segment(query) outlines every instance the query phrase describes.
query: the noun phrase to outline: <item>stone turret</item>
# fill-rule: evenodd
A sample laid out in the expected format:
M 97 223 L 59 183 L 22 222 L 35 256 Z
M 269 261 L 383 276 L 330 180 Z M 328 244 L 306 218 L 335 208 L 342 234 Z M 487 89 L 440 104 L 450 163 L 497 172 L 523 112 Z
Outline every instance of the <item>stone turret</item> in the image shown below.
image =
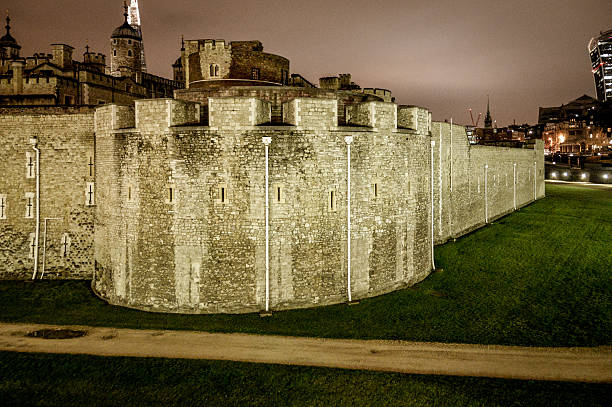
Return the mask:
M 111 36 L 111 65 L 110 74 L 117 77 L 126 76 L 139 77 L 142 71 L 142 39 L 140 33 L 131 26 L 128 22 L 128 17 L 127 6 L 124 2 L 125 13 L 124 11 L 124 23 L 114 30 Z
M 20 57 L 20 51 L 21 47 L 14 38 L 10 35 L 10 18 L 7 13 L 6 22 L 6 34 L 0 38 L 0 73 L 3 73 L 9 69 L 10 69 L 10 60 L 16 59 Z
M 73 52 L 74 48 L 68 45 L 64 44 L 52 44 L 53 50 L 53 60 L 52 58 L 53 63 L 63 69 L 68 69 L 72 68 L 73 56 Z

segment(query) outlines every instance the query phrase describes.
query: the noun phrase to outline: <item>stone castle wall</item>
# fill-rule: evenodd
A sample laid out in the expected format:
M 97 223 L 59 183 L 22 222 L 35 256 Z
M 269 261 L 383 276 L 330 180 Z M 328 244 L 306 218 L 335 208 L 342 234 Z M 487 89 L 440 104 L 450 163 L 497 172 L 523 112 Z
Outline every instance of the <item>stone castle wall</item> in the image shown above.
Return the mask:
M 138 100 L 133 107 L 108 104 L 93 111 L 85 108 L 3 108 L 0 132 L 5 158 L 0 163 L 0 200 L 4 199 L 6 219 L 0 219 L 1 278 L 30 278 L 34 261 L 29 258 L 35 219 L 25 217 L 27 194 L 35 193 L 35 179 L 26 177 L 27 152 L 34 153 L 28 139 L 36 135 L 41 151 L 41 262 L 44 218 L 63 218 L 47 222 L 46 276 L 61 278 L 94 278 L 96 291 L 112 303 L 148 310 L 195 313 L 256 311 L 265 307 L 265 138 L 269 137 L 269 179 L 270 305 L 274 310 L 344 302 L 347 298 L 347 136 L 351 136 L 351 292 L 354 299 L 368 297 L 410 285 L 426 277 L 431 269 L 431 219 L 437 244 L 467 232 L 544 195 L 542 144 L 528 150 L 468 145 L 464 127 L 432 122 L 427 109 L 376 102 L 347 105 L 348 125 L 339 125 L 338 101 L 330 98 L 296 98 L 283 103 L 284 125 L 269 125 L 273 103 L 250 97 L 214 97 L 206 101 L 210 107 L 210 126 L 202 126 L 200 103 L 169 99 Z M 95 195 L 93 207 L 86 202 L 90 185 Z M 433 207 L 431 168 L 433 150 Z
M 30 278 L 33 272 L 32 237 L 36 228 L 35 209 L 36 201 L 35 152 L 30 142 L 30 138 L 36 138 L 40 152 L 40 207 L 39 272 L 42 272 L 42 258 L 45 253 L 45 278 L 91 278 L 93 267 L 93 246 L 94 206 L 87 203 L 88 185 L 95 180 L 93 109 L 84 108 L 0 108 L 0 139 L 1 147 L 0 174 L 0 196 L 4 196 L 4 208 L 0 208 L 4 216 L 0 216 L 0 277 L 5 278 Z M 44 218 L 60 218 L 47 221 L 46 250 L 43 245 Z M 26 198 L 28 194 L 32 197 L 31 201 Z M 30 209 L 30 217 L 25 217 Z
M 261 310 L 265 303 L 265 148 L 262 139 L 269 136 L 270 242 L 270 306 L 274 309 L 296 308 L 347 301 L 347 136 L 352 136 L 351 181 L 351 292 L 354 299 L 368 297 L 409 285 L 426 277 L 431 268 L 431 220 L 436 243 L 456 237 L 514 209 L 514 190 L 517 208 L 543 195 L 542 146 L 538 143 L 535 149 L 505 149 L 468 145 L 464 127 L 442 123 L 432 123 L 428 110 L 372 101 L 350 107 L 350 121 L 358 126 L 338 126 L 337 101 L 329 99 L 304 98 L 287 101 L 283 107 L 285 126 L 258 126 L 269 118 L 270 104 L 253 98 L 211 98 L 210 127 L 167 122 L 159 119 L 174 109 L 176 101 L 139 101 L 136 129 L 98 129 L 99 193 L 98 220 L 107 227 L 96 228 L 96 290 L 111 303 L 149 310 L 196 313 L 221 312 L 245 312 Z M 111 106 L 98 109 L 101 123 L 113 122 Z M 433 207 L 431 169 L 432 139 L 434 163 Z M 509 164 L 512 169 L 512 180 L 507 183 Z M 514 162 L 517 166 L 515 189 Z
M 398 134 L 386 129 L 378 131 L 352 127 L 338 129 L 334 124 L 336 101 L 323 99 L 297 100 L 297 126 L 257 127 L 252 117 L 266 117 L 270 105 L 251 98 L 224 100 L 211 100 L 211 127 L 169 126 L 151 133 L 149 127 L 113 131 L 107 128 L 97 130 L 99 200 L 98 219 L 106 227 L 96 228 L 96 290 L 111 302 L 132 307 L 175 312 L 243 312 L 260 310 L 265 300 L 265 148 L 261 138 L 272 137 L 269 151 L 270 227 L 270 305 L 276 309 L 302 307 L 341 302 L 347 299 L 347 148 L 345 136 L 352 136 L 352 290 L 354 298 L 362 298 L 390 291 L 425 278 L 430 269 L 428 197 L 427 172 L 429 137 L 411 130 Z M 153 101 L 141 101 L 138 123 L 149 123 L 164 115 Z M 110 106 L 98 109 L 97 122 L 112 122 Z M 389 161 L 394 162 L 395 170 L 389 172 Z M 409 191 L 404 187 L 413 180 Z
M 435 143 L 434 150 L 434 203 L 436 243 L 440 243 L 468 232 L 544 196 L 544 167 L 543 144 L 538 140 L 533 148 L 512 148 L 470 145 L 463 126 L 435 122 L 432 126 L 432 139 Z

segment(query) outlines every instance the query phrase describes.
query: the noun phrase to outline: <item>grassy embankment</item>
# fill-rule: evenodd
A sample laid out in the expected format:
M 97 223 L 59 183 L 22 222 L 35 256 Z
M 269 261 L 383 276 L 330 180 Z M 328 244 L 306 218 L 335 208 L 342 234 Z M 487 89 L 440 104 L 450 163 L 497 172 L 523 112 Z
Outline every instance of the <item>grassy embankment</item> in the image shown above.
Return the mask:
M 611 343 L 612 321 L 612 190 L 595 190 L 563 185 L 547 185 L 547 198 L 458 240 L 436 248 L 436 264 L 445 270 L 432 275 L 415 287 L 362 301 L 356 306 L 341 305 L 275 313 L 272 318 L 261 318 L 257 315 L 181 315 L 148 313 L 111 306 L 96 298 L 90 291 L 87 282 L 0 282 L 0 320 L 7 322 L 26 322 L 162 329 L 178 329 L 345 338 L 370 338 L 492 344 L 543 346 L 592 346 Z

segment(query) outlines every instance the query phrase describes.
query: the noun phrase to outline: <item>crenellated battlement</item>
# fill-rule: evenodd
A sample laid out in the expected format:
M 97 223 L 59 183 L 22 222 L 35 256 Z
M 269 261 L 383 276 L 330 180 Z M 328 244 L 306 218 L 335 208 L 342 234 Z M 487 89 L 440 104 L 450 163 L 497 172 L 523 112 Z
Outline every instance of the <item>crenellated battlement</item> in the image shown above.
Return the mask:
M 204 49 L 208 50 L 217 49 L 230 50 L 231 48 L 231 44 L 226 44 L 224 39 L 205 39 L 204 42 Z
M 113 105 L 106 105 L 96 108 L 94 119 L 94 130 L 97 135 L 108 131 L 117 130 L 124 128 L 132 128 L 135 124 L 135 114 L 134 107 L 128 106 L 124 106 L 112 104 Z
M 347 124 L 372 127 L 374 131 L 378 131 L 380 129 L 397 129 L 397 104 L 384 102 L 373 101 L 346 106 L 346 118 Z
M 95 132 L 98 133 L 122 129 L 135 128 L 143 133 L 149 133 L 157 131 L 167 131 L 169 127 L 198 123 L 200 122 L 200 103 L 175 100 L 167 98 L 165 99 L 146 99 L 136 101 L 134 106 L 110 105 L 101 106 L 96 109 L 95 118 Z
M 271 120 L 271 105 L 269 102 L 254 98 L 244 97 L 229 97 L 225 98 L 209 98 L 209 126 L 213 129 L 239 129 L 245 127 L 255 126 L 264 123 L 269 123 Z
M 283 122 L 294 125 L 302 129 L 310 128 L 315 129 L 330 129 L 337 128 L 338 124 L 338 105 L 337 100 L 333 99 L 311 98 L 297 98 L 283 104 Z
M 397 124 L 399 128 L 415 130 L 419 133 L 424 134 L 428 134 L 431 130 L 431 113 L 425 108 L 415 106 L 399 105 L 397 112 Z

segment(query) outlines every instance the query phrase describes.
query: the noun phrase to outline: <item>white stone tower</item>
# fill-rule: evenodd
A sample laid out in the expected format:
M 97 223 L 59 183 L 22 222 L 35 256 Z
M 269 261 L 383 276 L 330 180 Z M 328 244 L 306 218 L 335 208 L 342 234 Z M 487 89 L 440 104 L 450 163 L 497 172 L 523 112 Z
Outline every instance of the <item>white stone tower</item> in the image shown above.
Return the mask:
M 139 9 L 138 0 L 131 0 L 129 8 L 128 17 L 128 22 L 138 33 L 142 39 L 142 31 L 140 15 Z M 144 46 L 144 41 L 141 44 L 141 72 L 147 72 Z

